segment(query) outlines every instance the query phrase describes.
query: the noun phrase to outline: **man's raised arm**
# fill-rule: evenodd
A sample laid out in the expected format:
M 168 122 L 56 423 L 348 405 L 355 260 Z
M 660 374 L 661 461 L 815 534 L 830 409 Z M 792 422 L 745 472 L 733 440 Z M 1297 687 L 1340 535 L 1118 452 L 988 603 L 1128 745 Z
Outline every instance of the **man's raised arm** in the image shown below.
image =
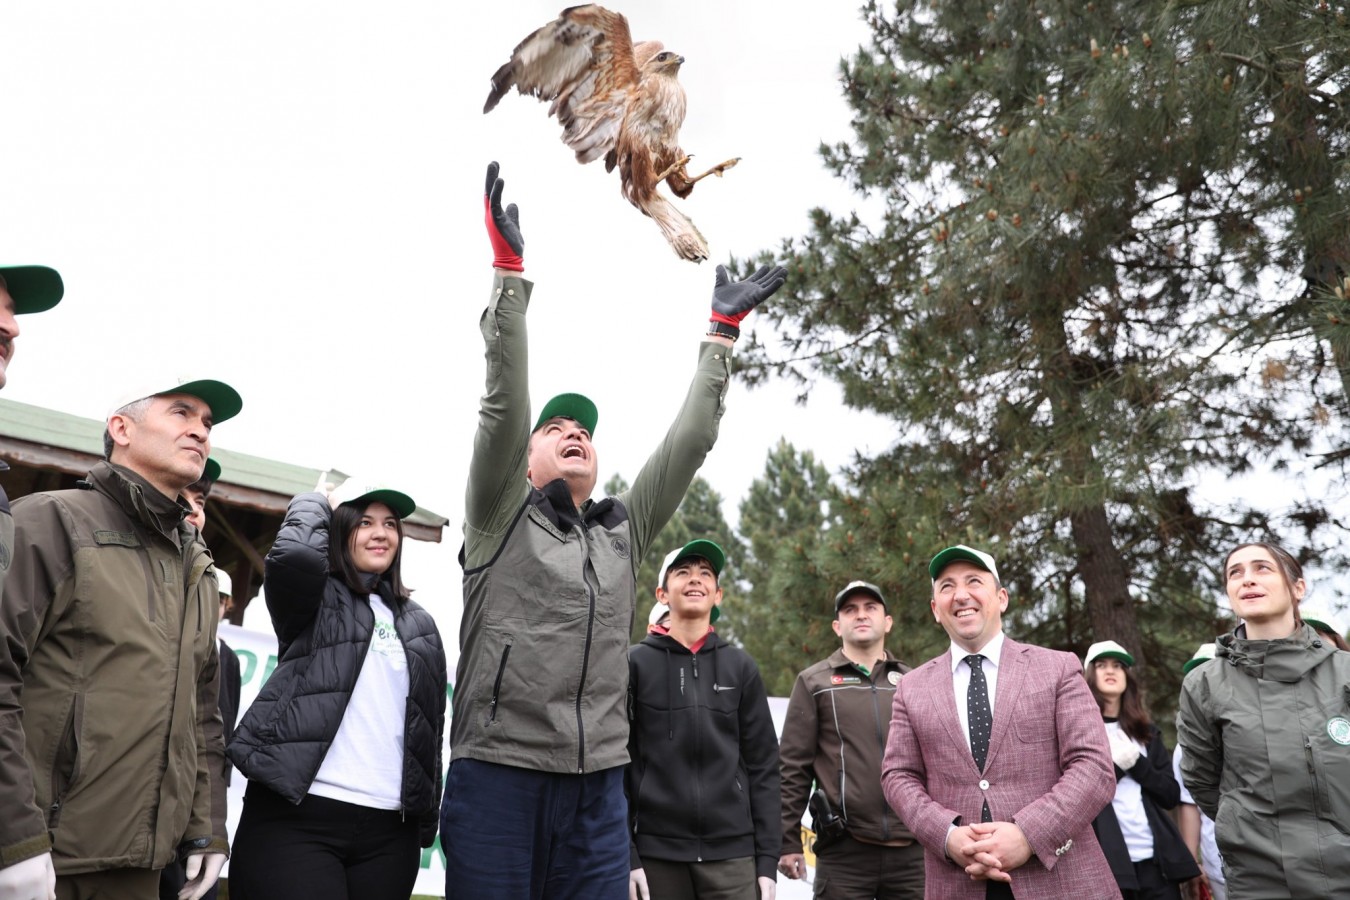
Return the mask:
M 466 565 L 475 566 L 475 551 L 503 533 L 525 494 L 530 405 L 528 390 L 528 342 L 525 316 L 533 283 L 523 279 L 523 238 L 520 231 L 518 207 L 513 203 L 503 208 L 501 202 L 504 185 L 496 161 L 488 165 L 484 198 L 485 222 L 493 253 L 494 283 L 488 304 L 479 321 L 485 345 L 486 385 L 482 396 L 466 495 Z

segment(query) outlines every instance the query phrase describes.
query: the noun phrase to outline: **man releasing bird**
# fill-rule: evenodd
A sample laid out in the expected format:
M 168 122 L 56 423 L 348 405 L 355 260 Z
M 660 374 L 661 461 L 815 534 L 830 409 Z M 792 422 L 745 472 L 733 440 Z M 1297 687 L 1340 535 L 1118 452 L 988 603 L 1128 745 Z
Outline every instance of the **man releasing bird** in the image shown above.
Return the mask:
M 654 40 L 633 44 L 625 16 L 593 4 L 565 9 L 558 19 L 532 33 L 514 49 L 511 59 L 494 74 L 484 113 L 490 112 L 511 88 L 550 102 L 549 115 L 556 116 L 564 129 L 562 138 L 583 165 L 603 157 L 607 172 L 618 166 L 624 197 L 656 222 L 680 258 L 698 262 L 708 258 L 708 245 L 696 226 L 656 190 L 663 179 L 676 197 L 687 197 L 697 182 L 711 173 L 719 176 L 740 161 L 732 158 L 694 177 L 685 168 L 691 158 L 679 146 L 678 133 L 685 117 L 686 97 L 676 77 L 684 58 Z

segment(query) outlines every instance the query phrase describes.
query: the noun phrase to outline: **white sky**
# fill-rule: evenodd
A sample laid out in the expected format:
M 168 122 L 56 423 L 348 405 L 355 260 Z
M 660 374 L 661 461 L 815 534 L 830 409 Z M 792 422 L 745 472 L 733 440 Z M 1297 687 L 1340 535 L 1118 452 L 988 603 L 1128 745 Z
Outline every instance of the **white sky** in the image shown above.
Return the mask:
M 451 521 L 441 546 L 410 543 L 405 573 L 453 643 L 459 615 L 458 551 L 467 460 L 483 376 L 478 320 L 492 276 L 481 205 L 485 164 L 500 159 L 509 200 L 521 204 L 528 276 L 537 282 L 531 310 L 532 389 L 537 405 L 561 390 L 581 390 L 599 403 L 600 484 L 617 471 L 631 479 L 668 425 L 686 388 L 706 320 L 715 264 L 806 233 L 811 206 L 847 211 L 860 201 L 822 168 L 817 146 L 849 138 L 849 111 L 840 95 L 837 62 L 868 38 L 852 1 L 814 5 L 811 16 L 783 15 L 781 4 L 758 0 L 625 3 L 635 40 L 658 39 L 688 59 L 681 73 L 690 109 L 681 140 L 696 170 L 735 155 L 744 161 L 723 179 L 708 178 L 681 206 L 710 241 L 713 259 L 700 267 L 677 259 L 656 227 L 620 197 L 617 174 L 574 163 L 543 103 L 511 93 L 490 116 L 481 113 L 490 77 L 522 38 L 557 15 L 563 2 L 459 4 L 441 0 L 239 2 L 4 0 L 0 13 L 0 262 L 53 264 L 67 280 L 67 298 L 52 312 L 26 319 L 3 397 L 97 418 L 128 383 L 181 374 L 222 378 L 241 390 L 246 409 L 213 435 L 218 447 L 390 481 Z M 795 387 L 732 388 L 719 440 L 702 473 L 725 497 L 729 520 L 780 435 L 815 453 L 831 469 L 887 448 L 895 433 L 889 422 L 843 407 L 837 388 L 821 383 L 805 408 L 794 405 Z M 1307 494 L 1301 482 L 1282 476 L 1288 497 Z
M 4 397 L 97 418 L 126 384 L 179 373 L 226 379 L 245 397 L 244 412 L 213 435 L 218 447 L 386 480 L 452 520 L 441 546 L 414 545 L 405 575 L 451 639 L 459 618 L 458 550 L 467 459 L 483 375 L 478 319 L 492 278 L 481 204 L 485 164 L 500 159 L 509 200 L 521 204 L 528 276 L 537 282 L 530 314 L 533 392 L 537 405 L 555 392 L 578 389 L 598 402 L 601 484 L 617 471 L 631 479 L 667 427 L 685 391 L 707 317 L 715 263 L 777 246 L 779 238 L 806 233 L 812 205 L 847 211 L 858 201 L 820 165 L 816 146 L 850 136 L 836 65 L 868 36 L 851 2 L 819 4 L 807 18 L 764 2 L 625 3 L 635 40 L 656 38 L 688 59 L 681 74 L 691 110 L 681 140 L 697 167 L 741 155 L 744 161 L 722 180 L 709 178 L 681 206 L 708 238 L 714 259 L 700 267 L 677 259 L 655 226 L 620 197 L 617 173 L 574 163 L 543 103 L 511 93 L 490 116 L 481 113 L 491 75 L 526 34 L 555 17 L 564 3 L 336 2 L 78 2 L 6 0 L 0 12 L 0 262 L 52 264 L 65 276 L 67 297 L 53 312 L 25 319 Z M 814 451 L 831 468 L 887 447 L 893 429 L 874 417 L 843 409 L 837 389 L 821 384 L 806 408 L 793 405 L 794 388 L 732 389 L 719 443 L 702 472 L 726 498 L 729 519 L 779 436 Z

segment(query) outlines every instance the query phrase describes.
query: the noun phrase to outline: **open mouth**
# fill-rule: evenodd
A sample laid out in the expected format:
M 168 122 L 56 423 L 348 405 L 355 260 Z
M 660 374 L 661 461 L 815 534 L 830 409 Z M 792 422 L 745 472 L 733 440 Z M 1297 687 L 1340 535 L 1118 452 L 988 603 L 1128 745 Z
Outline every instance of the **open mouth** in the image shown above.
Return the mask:
M 570 445 L 563 449 L 561 455 L 563 459 L 585 459 L 585 452 L 579 445 Z

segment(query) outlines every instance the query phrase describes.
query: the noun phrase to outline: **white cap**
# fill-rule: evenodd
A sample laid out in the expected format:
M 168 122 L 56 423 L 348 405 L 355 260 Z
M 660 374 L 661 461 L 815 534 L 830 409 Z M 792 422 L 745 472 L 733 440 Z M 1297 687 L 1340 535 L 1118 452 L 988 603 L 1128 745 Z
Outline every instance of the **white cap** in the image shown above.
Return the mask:
M 986 552 L 964 545 L 957 545 L 943 550 L 933 557 L 929 565 L 930 576 L 935 585 L 942 571 L 951 563 L 957 561 L 966 561 L 991 573 L 997 581 L 999 577 L 994 557 Z
M 1122 645 L 1112 640 L 1095 642 L 1090 646 L 1084 661 L 1085 669 L 1098 659 L 1103 658 L 1112 658 L 1118 660 L 1128 667 L 1132 667 L 1135 661 L 1133 657 Z
M 195 397 L 206 403 L 211 410 L 213 424 L 217 425 L 237 415 L 243 406 L 241 396 L 229 385 L 217 380 L 179 377 L 152 382 L 146 382 L 130 388 L 117 397 L 108 412 L 108 418 L 134 403 L 155 396 L 171 394 L 184 394 Z
M 648 620 L 649 626 L 655 626 L 660 620 L 663 617 L 669 613 L 670 609 L 668 604 L 656 600 L 650 612 Z
M 1299 604 L 1299 614 L 1302 620 L 1313 625 L 1314 629 L 1333 632 L 1343 637 L 1346 633 L 1346 620 L 1344 616 L 1323 603 L 1311 602 L 1304 602 Z
M 215 570 L 219 593 L 223 594 L 227 596 L 232 596 L 232 583 L 230 578 L 224 570 L 217 566 Z

